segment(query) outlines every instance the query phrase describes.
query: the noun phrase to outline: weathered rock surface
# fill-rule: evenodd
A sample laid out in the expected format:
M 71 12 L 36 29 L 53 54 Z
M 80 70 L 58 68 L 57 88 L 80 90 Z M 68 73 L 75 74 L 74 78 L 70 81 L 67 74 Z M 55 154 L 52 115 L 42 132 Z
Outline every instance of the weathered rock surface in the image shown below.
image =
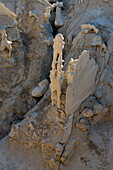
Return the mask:
M 0 1 L 5 4 L 0 6 L 2 7 L 4 13 L 0 14 L 0 30 L 5 30 L 7 35 L 7 39 L 3 42 L 0 37 L 0 44 L 2 48 L 0 51 L 0 99 L 1 97 L 0 106 L 0 118 L 1 116 L 0 125 L 0 138 L 6 135 L 10 128 L 13 121 L 17 121 L 18 119 L 22 119 L 24 114 L 34 107 L 37 101 L 31 96 L 31 92 L 34 87 L 43 79 L 48 78 L 51 64 L 51 55 L 52 49 L 46 43 L 42 43 L 48 38 L 52 37 L 52 31 L 51 24 L 49 24 L 49 21 L 45 23 L 44 13 L 46 9 L 47 5 L 45 5 L 35 2 L 36 3 L 21 1 L 16 2 L 16 7 L 14 2 L 4 1 Z M 10 47 L 7 42 L 11 41 L 12 48 L 9 52 Z M 30 10 L 32 11 L 32 15 L 28 15 Z M 43 44 L 43 50 L 41 50 L 41 44 Z
M 38 86 L 33 89 L 32 92 L 32 96 L 35 97 L 41 97 L 43 94 L 44 96 L 44 94 L 46 91 L 48 87 L 49 83 L 50 82 L 46 79 L 44 80 L 38 84 Z
M 109 0 L 66 0 L 62 1 L 52 0 L 20 0 L 16 1 L 10 0 L 0 0 L 0 139 L 0 170 L 21 169 L 36 170 L 34 169 L 45 170 L 67 170 L 71 169 L 82 170 L 102 170 L 113 169 L 113 95 L 113 22 L 113 1 Z M 57 34 L 61 41 L 54 41 Z M 47 87 L 49 83 L 49 75 L 51 89 Z M 45 84 L 42 83 L 46 80 Z
M 66 113 L 69 115 L 75 112 L 83 101 L 90 95 L 95 88 L 96 84 L 95 79 L 96 79 L 96 75 L 98 70 L 98 65 L 96 65 L 94 59 L 89 60 L 89 55 L 90 55 L 88 51 L 84 51 L 78 59 L 77 63 L 76 61 L 75 72 L 73 74 L 73 79 L 72 83 L 68 86 L 66 94 Z

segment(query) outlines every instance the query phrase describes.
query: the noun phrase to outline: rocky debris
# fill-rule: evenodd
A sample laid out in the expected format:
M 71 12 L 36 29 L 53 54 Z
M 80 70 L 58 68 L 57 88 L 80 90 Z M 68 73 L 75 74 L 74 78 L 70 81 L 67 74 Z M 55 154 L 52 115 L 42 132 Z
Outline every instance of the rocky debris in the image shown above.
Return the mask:
M 19 123 L 15 125 L 12 125 L 11 132 L 9 134 L 9 141 L 12 142 L 17 141 L 21 143 L 23 142 L 23 143 L 28 145 L 29 147 L 33 147 L 40 144 L 40 138 L 37 134 L 37 133 L 33 124 L 33 121 L 35 121 L 33 117 L 32 118 L 31 120 L 30 117 L 27 116 L 26 119 L 27 120 L 25 120 L 19 124 Z M 24 132 L 25 134 L 24 133 L 22 137 L 21 134 L 23 132 L 21 132 L 23 124 L 27 127 L 24 127 Z
M 93 121 L 97 122 L 97 123 L 105 119 L 106 116 L 108 112 L 108 108 L 104 108 L 100 113 L 96 115 L 94 113 Z
M 86 119 L 82 118 L 76 123 L 76 127 L 84 131 L 87 131 L 88 129 L 88 125 L 86 121 Z
M 52 107 L 48 103 L 47 101 L 44 101 L 47 99 L 43 99 L 43 103 L 42 100 L 40 104 L 38 103 L 36 108 L 34 108 L 21 122 L 16 124 L 12 126 L 11 131 L 11 132 L 9 135 L 9 141 L 13 142 L 18 141 L 18 143 L 26 145 L 28 147 L 33 147 L 39 145 L 40 145 L 43 143 L 48 143 L 50 140 L 52 143 L 52 140 L 55 146 L 59 141 L 60 140 L 61 142 L 63 131 L 61 128 L 60 122 L 58 122 L 57 113 L 57 112 L 56 108 Z M 53 141 L 55 136 L 58 132 L 59 136 L 55 141 Z M 45 105 L 44 111 L 43 109 L 41 113 L 40 110 L 43 106 L 44 106 Z M 12 134 L 16 134 L 17 132 L 18 134 L 17 138 L 15 137 L 17 136 Z M 38 108 L 39 110 L 39 114 L 37 114 Z M 17 127 L 18 125 L 18 128 L 15 128 L 15 126 Z M 47 102 L 47 104 L 45 103 Z
M 41 146 L 43 154 L 43 159 L 44 157 L 45 162 L 51 161 L 51 160 L 53 157 L 55 153 L 55 145 L 51 143 L 46 144 L 48 143 L 43 143 Z
M 63 151 L 63 147 L 62 144 L 58 143 L 56 146 L 56 152 L 54 157 L 56 161 L 57 160 L 60 161 L 60 157 L 61 157 Z
M 1 25 L 3 25 L 2 30 L 6 30 L 7 37 L 7 41 L 12 41 L 12 48 L 10 60 L 1 56 L 0 62 L 2 70 L 0 73 L 0 118 L 0 133 L 1 137 L 5 136 L 11 127 L 9 136 L 0 141 L 0 168 L 3 169 L 47 169 L 60 169 L 64 170 L 69 169 L 112 169 L 112 153 L 113 137 L 112 133 L 113 125 L 112 106 L 113 102 L 112 63 L 112 35 L 113 31 L 112 16 L 112 1 L 105 3 L 102 1 L 87 1 L 77 0 L 65 1 L 65 9 L 63 13 L 65 24 L 60 28 L 55 26 L 55 16 L 57 9 L 62 9 L 61 2 L 53 0 L 47 1 L 24 1 L 12 2 L 5 0 L 4 3 L 13 11 L 17 11 L 18 28 L 14 18 L 4 15 L 0 17 Z M 52 47 L 52 41 L 57 32 L 62 33 L 60 36 L 65 37 L 65 48 L 63 45 L 64 43 L 61 37 L 61 43 L 57 42 L 56 46 L 61 50 L 56 51 L 56 56 L 53 57 L 52 70 L 57 80 L 53 81 L 50 75 L 52 87 L 55 90 L 52 97 L 49 89 L 37 104 L 35 100 L 32 96 L 32 88 L 37 86 L 37 83 L 48 77 L 51 66 Z M 62 58 L 62 48 L 64 48 L 64 52 Z M 70 88 L 67 96 L 67 90 L 69 86 Z M 50 102 L 54 97 L 54 102 Z M 67 106 L 67 101 L 71 101 Z M 63 58 L 65 62 L 63 67 Z M 80 25 L 82 29 L 80 32 Z M 51 27 L 50 20 L 52 24 Z M 68 111 L 68 109 L 73 109 Z
M 92 109 L 94 105 L 96 100 L 95 96 L 91 95 L 81 104 L 80 108 L 80 112 L 82 112 L 85 108 L 89 108 Z
M 85 118 L 87 118 L 87 120 L 90 124 L 94 124 L 95 121 L 96 123 L 104 119 L 106 116 L 108 112 L 108 108 L 102 108 L 104 107 L 100 104 L 96 102 L 93 106 L 92 109 L 86 108 L 81 112 L 81 115 Z M 80 124 L 79 122 L 78 124 L 79 120 L 76 125 L 79 129 L 80 126 Z M 93 123 L 91 120 L 91 119 L 94 121 Z M 85 119 L 84 120 L 85 122 Z
M 69 138 L 71 134 L 72 128 L 73 118 L 73 114 L 69 116 L 66 123 L 65 122 L 64 133 L 61 143 L 66 143 Z
M 59 164 L 59 162 L 54 159 L 55 151 L 55 145 L 51 143 L 43 143 L 41 146 L 41 147 L 43 154 L 44 161 L 49 165 L 49 168 L 53 169 L 58 170 Z
M 43 94 L 44 96 L 44 94 L 47 90 L 49 83 L 50 82 L 46 79 L 45 78 L 42 82 L 38 83 L 38 86 L 33 89 L 32 92 L 32 96 L 35 97 L 41 97 Z
M 93 111 L 91 109 L 85 108 L 82 112 L 82 116 L 88 118 L 93 116 Z
M 77 139 L 71 138 L 68 140 L 68 142 L 65 147 L 65 150 L 62 155 L 60 159 L 60 160 L 63 164 L 66 159 L 70 154 L 73 150 L 77 143 Z

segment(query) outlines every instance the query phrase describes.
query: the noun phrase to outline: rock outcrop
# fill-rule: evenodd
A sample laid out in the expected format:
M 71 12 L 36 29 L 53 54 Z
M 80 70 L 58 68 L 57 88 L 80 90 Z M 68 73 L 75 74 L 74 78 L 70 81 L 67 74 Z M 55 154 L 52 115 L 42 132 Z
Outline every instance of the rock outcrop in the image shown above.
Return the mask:
M 112 170 L 113 164 L 112 148 L 113 144 L 113 67 L 113 26 L 112 22 L 113 16 L 113 1 L 95 0 L 69 0 L 62 1 L 52 0 L 20 0 L 16 1 L 8 0 L 0 0 L 0 170 L 7 169 L 15 169 L 63 170 L 73 169 L 80 170 L 88 170 L 107 169 Z

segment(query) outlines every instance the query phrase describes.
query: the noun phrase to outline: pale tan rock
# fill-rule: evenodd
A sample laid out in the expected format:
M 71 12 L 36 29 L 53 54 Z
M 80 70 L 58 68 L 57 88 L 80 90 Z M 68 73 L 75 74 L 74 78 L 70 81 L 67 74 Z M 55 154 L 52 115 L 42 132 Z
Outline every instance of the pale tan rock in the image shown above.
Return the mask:
M 62 34 L 57 34 L 54 40 L 53 39 L 54 43 L 53 47 L 54 49 L 54 53 L 52 65 L 52 70 L 50 72 L 50 78 L 51 82 L 50 86 L 51 92 L 52 105 L 57 105 L 58 108 L 60 108 L 61 100 L 60 98 L 61 94 L 61 89 L 63 77 L 63 73 L 62 69 L 63 67 L 62 62 L 63 64 L 62 55 L 62 51 L 64 47 L 64 41 L 63 43 L 64 38 L 63 38 Z M 58 62 L 55 61 L 57 60 L 57 56 L 58 58 Z M 56 63 L 57 63 L 57 67 L 56 64 Z M 58 56 L 59 55 L 59 58 Z
M 5 120 L 10 120 L 10 122 L 18 118 L 18 113 L 25 108 L 25 106 L 22 102 L 22 109 L 18 105 L 17 100 L 20 104 L 21 101 L 18 101 L 18 96 L 20 96 L 20 100 L 24 98 L 27 105 L 27 110 L 25 109 L 24 114 L 28 111 L 31 112 L 35 112 L 36 116 L 36 123 L 32 123 L 35 128 L 35 132 L 28 128 L 28 122 L 18 127 L 19 129 L 19 138 L 22 142 L 21 146 L 18 145 L 18 141 L 14 139 L 15 147 L 10 148 L 11 143 L 6 144 L 3 139 L 0 143 L 0 169 L 33 169 L 46 170 L 50 169 L 55 170 L 54 166 L 54 152 L 48 161 L 51 168 L 43 162 L 40 146 L 33 149 L 28 147 L 32 143 L 36 143 L 37 135 L 40 135 L 41 141 L 45 140 L 55 144 L 55 150 L 56 148 L 56 144 L 61 142 L 63 134 L 63 129 L 65 120 L 61 122 L 56 118 L 61 116 L 63 118 L 66 114 L 58 114 L 59 109 L 50 106 L 52 108 L 49 112 L 44 108 L 49 106 L 50 101 L 50 95 L 43 98 L 37 103 L 32 104 L 32 100 L 35 100 L 29 93 L 36 83 L 37 81 L 40 82 L 42 78 L 47 76 L 51 65 L 51 53 L 52 55 L 51 47 L 48 48 L 49 43 L 43 43 L 44 40 L 50 40 L 47 32 L 49 23 L 43 22 L 44 18 L 44 14 L 46 11 L 46 5 L 41 4 L 36 1 L 32 1 L 20 0 L 15 2 L 11 0 L 1 0 L 8 6 L 14 10 L 19 6 L 25 2 L 26 10 L 25 15 L 21 16 L 22 23 L 18 25 L 20 32 L 22 29 L 21 36 L 23 44 L 21 44 L 22 51 L 25 48 L 25 62 L 27 58 L 25 66 L 25 75 L 24 73 L 25 79 L 20 82 L 17 82 L 18 78 L 23 76 L 17 74 L 20 66 L 19 61 L 22 56 L 17 42 L 13 42 L 13 53 L 12 58 L 17 61 L 15 71 L 18 76 L 16 79 L 13 68 L 7 69 L 5 73 L 1 73 L 1 76 L 5 81 L 1 80 L 4 86 L 6 81 L 7 85 L 11 91 L 8 91 L 7 88 L 3 88 L 3 93 L 0 89 L 0 93 L 3 102 L 4 93 L 8 99 L 11 96 L 10 100 L 4 102 L 4 106 L 6 113 L 1 109 L 0 122 L 1 132 L 6 130 L 8 124 Z M 77 5 L 80 0 L 71 0 L 73 1 L 66 0 L 64 13 L 65 21 L 65 26 L 58 31 L 63 33 L 66 38 L 66 45 L 64 58 L 69 61 L 71 57 L 78 58 L 84 49 L 90 50 L 90 58 L 94 57 L 100 68 L 101 64 L 106 68 L 108 69 L 108 74 L 113 71 L 112 67 L 113 63 L 113 53 L 111 52 L 109 61 L 107 64 L 108 58 L 107 56 L 106 61 L 107 65 L 105 66 L 104 60 L 104 56 L 102 57 L 101 51 L 103 51 L 100 46 L 96 48 L 91 46 L 95 33 L 92 33 L 87 30 L 82 31 L 81 35 L 78 39 L 81 41 L 73 41 L 73 44 L 67 45 L 67 36 L 72 33 L 74 39 L 78 33 L 81 24 L 92 22 L 99 28 L 99 32 L 102 36 L 102 40 L 106 44 L 113 30 L 112 17 L 113 12 L 112 7 L 112 0 L 109 4 L 105 4 L 100 0 L 83 1 L 85 2 L 81 5 Z M 101 118 L 111 115 L 113 114 L 111 112 L 97 120 L 96 126 L 93 118 L 89 119 L 90 126 L 89 133 L 85 132 L 74 127 L 71 132 L 71 136 L 76 137 L 80 140 L 75 150 L 72 146 L 72 149 L 74 153 L 72 157 L 67 157 L 63 163 L 60 162 L 59 168 L 65 170 L 75 169 L 79 170 L 102 169 L 112 169 L 112 155 L 113 137 L 112 132 L 113 126 L 112 119 L 103 123 Z M 77 110 L 74 115 L 74 121 L 81 116 L 81 110 L 84 108 L 92 108 L 97 99 L 104 106 L 111 106 L 113 102 L 112 97 L 112 86 L 107 85 L 106 77 L 103 76 L 103 83 L 97 84 L 96 89 L 102 89 L 102 95 L 100 94 L 93 96 L 93 91 L 87 100 L 83 101 Z M 15 97 L 15 101 L 18 108 L 19 112 L 15 109 L 14 104 L 11 105 L 12 111 L 10 108 L 6 108 L 7 103 L 10 103 L 13 98 L 18 92 L 19 95 Z M 73 81 L 73 72 L 70 67 L 69 72 L 68 84 L 64 82 L 63 87 L 69 86 Z M 28 11 L 33 9 L 35 12 L 37 20 L 33 17 L 27 16 Z M 66 156 L 68 152 L 65 152 L 65 147 L 68 143 L 70 149 L 72 144 L 67 141 L 66 144 L 62 144 Z M 54 148 L 46 152 L 47 159 L 52 152 Z M 12 74 L 6 74 L 11 70 L 13 77 L 8 79 L 12 80 L 8 82 L 7 79 Z M 31 58 L 27 56 L 27 52 L 33 53 Z M 14 82 L 16 90 L 9 86 Z M 92 117 L 96 117 L 103 113 L 104 108 L 98 115 Z M 89 135 L 92 135 L 93 140 L 89 140 Z M 99 69 L 96 76 L 100 79 L 101 73 L 98 77 Z M 63 95 L 66 95 L 64 89 L 62 88 Z M 40 39 L 40 32 L 44 35 Z M 81 128 L 86 125 L 80 123 Z M 27 144 L 27 148 L 28 152 L 24 149 Z M 51 16 L 55 14 L 54 10 L 51 14 Z M 64 108 L 65 106 L 65 99 L 63 96 L 64 102 Z M 50 115 L 48 114 L 52 112 L 54 116 Z M 2 119 L 6 114 L 6 117 L 3 121 Z M 15 34 L 11 29 L 12 35 Z M 50 120 L 46 119 L 49 115 Z M 72 45 L 73 47 L 72 51 L 70 50 Z M 55 97 L 57 102 L 57 93 Z M 62 103 L 62 94 L 61 96 L 61 105 Z M 11 164 L 16 165 L 14 168 Z M 46 52 L 46 56 L 44 55 L 44 51 Z M 30 31 L 29 27 L 33 28 Z M 29 77 L 29 82 L 26 78 Z M 3 105 L 0 102 L 0 107 Z M 1 124 L 2 121 L 5 127 Z M 88 31 L 87 35 L 84 33 Z M 2 24 L 2 19 L 0 17 L 1 22 Z M 81 37 L 85 34 L 84 38 Z M 105 22 L 109 20 L 109 23 Z M 32 23 L 34 27 L 31 27 Z M 70 37 L 69 41 L 72 41 Z M 111 45 L 111 51 L 112 49 L 112 43 Z M 47 52 L 47 51 L 49 51 L 49 56 Z M 35 77 L 39 77 L 39 80 Z M 19 118 L 18 121 L 22 121 Z M 59 131 L 62 131 L 60 134 Z M 39 0 L 43 2 L 43 0 Z M 9 39 L 10 33 L 8 37 Z
M 38 86 L 33 89 L 32 94 L 33 97 L 41 97 L 46 91 L 48 87 L 49 83 L 50 82 L 46 79 L 43 80 L 43 81 L 38 84 Z
M 5 6 L 3 3 L 0 3 L 0 15 L 8 15 L 9 17 L 16 18 L 17 17 L 15 13 L 11 11 L 6 7 Z
M 78 60 L 73 60 L 73 59 L 72 57 L 67 67 L 66 75 L 67 79 L 68 86 L 69 85 L 73 82 L 73 77 L 75 69 L 76 64 Z
M 81 26 L 82 30 L 85 31 L 86 29 L 87 32 L 85 33 L 89 32 L 96 33 L 97 34 L 99 30 L 93 25 L 89 24 L 84 24 L 82 25 Z
M 82 116 L 88 118 L 93 116 L 93 113 L 91 109 L 85 108 L 82 112 Z
M 7 40 L 7 34 L 6 34 L 6 30 L 2 30 L 0 32 L 2 37 L 2 41 L 1 40 L 0 51 L 2 51 L 3 52 L 6 49 L 8 50 L 8 55 L 6 56 L 7 58 L 10 58 L 11 57 L 12 46 L 11 46 L 12 42 Z M 5 56 L 4 57 L 5 57 Z
M 77 62 L 75 67 L 75 71 L 73 77 L 73 81 L 68 87 L 66 93 L 66 114 L 69 115 L 74 113 L 78 108 L 82 102 L 83 101 L 89 96 L 94 89 L 96 84 L 95 81 L 96 76 L 98 69 L 98 65 L 95 64 L 95 60 L 92 58 L 93 59 L 89 59 L 89 53 L 88 51 L 84 51 L 79 58 Z
M 55 23 L 55 27 L 62 27 L 64 25 L 64 21 L 62 17 L 61 9 L 62 8 L 58 7 L 57 6 L 56 11 Z

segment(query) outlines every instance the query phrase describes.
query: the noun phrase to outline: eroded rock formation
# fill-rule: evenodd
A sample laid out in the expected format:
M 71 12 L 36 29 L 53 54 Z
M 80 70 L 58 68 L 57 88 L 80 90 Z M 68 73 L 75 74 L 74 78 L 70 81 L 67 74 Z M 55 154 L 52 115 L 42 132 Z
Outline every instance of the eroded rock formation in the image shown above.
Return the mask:
M 57 34 L 54 40 L 53 39 L 54 43 L 53 48 L 54 48 L 54 52 L 52 65 L 52 69 L 50 73 L 50 78 L 51 82 L 50 86 L 52 95 L 51 96 L 52 101 L 52 105 L 55 105 L 57 102 L 57 107 L 60 108 L 61 102 L 61 91 L 64 74 L 63 76 L 63 70 L 62 72 L 63 67 L 62 62 L 63 64 L 62 55 L 62 51 L 64 47 L 64 41 L 63 43 L 64 38 L 63 38 L 62 34 Z
M 35 1 L 25 0 L 14 1 L 0 0 L 0 91 L 0 170 L 5 169 L 21 169 L 60 170 L 77 169 L 75 170 L 107 169 L 112 170 L 113 164 L 112 148 L 113 142 L 113 68 L 113 26 L 112 22 L 113 16 L 113 1 L 101 1 L 69 0 L 62 1 L 52 0 L 39 0 Z

